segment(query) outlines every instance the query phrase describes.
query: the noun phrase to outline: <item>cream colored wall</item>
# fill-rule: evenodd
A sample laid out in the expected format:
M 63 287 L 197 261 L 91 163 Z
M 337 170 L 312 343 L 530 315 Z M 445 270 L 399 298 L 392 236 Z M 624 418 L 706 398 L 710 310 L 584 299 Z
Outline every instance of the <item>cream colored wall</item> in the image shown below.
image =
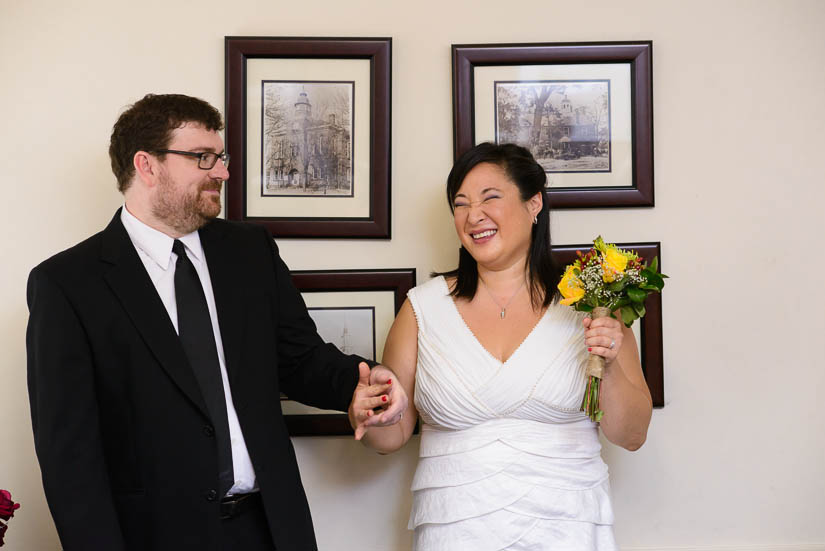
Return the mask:
M 0 0 L 0 178 L 5 204 L 0 241 L 0 488 L 9 488 L 23 505 L 6 534 L 9 551 L 58 549 L 58 542 L 43 496 L 32 441 L 25 380 L 25 280 L 37 262 L 101 229 L 121 202 L 107 164 L 108 134 L 121 108 L 149 91 L 196 94 L 223 108 L 223 35 L 393 36 L 392 241 L 280 240 L 284 257 L 294 269 L 416 267 L 422 280 L 431 269 L 453 265 L 457 244 L 441 192 L 452 154 L 450 43 L 654 40 L 655 208 L 554 212 L 553 235 L 557 243 L 581 243 L 600 233 L 616 241 L 661 240 L 664 270 L 672 276 L 664 293 L 664 321 L 666 408 L 655 411 L 647 444 L 633 455 L 608 445 L 603 453 L 611 468 L 616 510 L 616 534 L 623 548 L 714 547 L 720 546 L 825 549 L 825 438 L 820 405 L 825 375 L 821 353 L 825 326 L 821 238 L 825 183 L 821 166 L 825 121 L 825 1 L 622 1 L 419 2 L 201 0 L 197 2 L 91 0 L 73 2 Z M 411 540 L 405 528 L 417 441 L 395 456 L 380 457 L 343 438 L 297 439 L 297 448 L 322 550 L 405 550 Z

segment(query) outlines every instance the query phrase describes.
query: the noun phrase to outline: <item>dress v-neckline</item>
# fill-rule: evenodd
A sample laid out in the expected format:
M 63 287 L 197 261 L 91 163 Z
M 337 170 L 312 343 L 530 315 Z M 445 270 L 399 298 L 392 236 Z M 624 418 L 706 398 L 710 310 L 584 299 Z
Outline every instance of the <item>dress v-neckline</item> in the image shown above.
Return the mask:
M 488 357 L 502 367 L 508 364 L 520 351 L 549 314 L 550 307 L 546 308 L 542 315 L 509 356 L 503 361 L 497 357 L 485 347 L 466 321 L 461 313 L 458 309 L 458 306 L 452 296 L 449 294 L 450 290 L 445 278 L 440 276 L 446 293 L 446 297 L 452 305 L 452 309 L 461 325 L 465 328 L 471 339 Z

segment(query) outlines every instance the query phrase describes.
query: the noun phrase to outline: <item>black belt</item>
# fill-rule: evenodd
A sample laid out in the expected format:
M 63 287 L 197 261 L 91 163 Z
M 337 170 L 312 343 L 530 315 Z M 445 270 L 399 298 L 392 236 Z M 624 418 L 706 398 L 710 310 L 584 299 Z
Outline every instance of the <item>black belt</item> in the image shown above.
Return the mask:
M 222 499 L 220 503 L 220 516 L 221 520 L 226 520 L 231 519 L 240 515 L 247 511 L 251 507 L 258 506 L 262 506 L 262 502 L 260 492 L 254 492 L 252 493 L 231 495 Z

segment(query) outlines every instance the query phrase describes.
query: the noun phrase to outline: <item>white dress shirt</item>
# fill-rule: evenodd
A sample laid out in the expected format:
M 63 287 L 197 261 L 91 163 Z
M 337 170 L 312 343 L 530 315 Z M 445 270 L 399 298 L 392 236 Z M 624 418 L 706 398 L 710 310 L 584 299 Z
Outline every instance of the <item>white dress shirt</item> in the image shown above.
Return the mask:
M 197 231 L 179 238 L 185 247 L 188 257 L 195 267 L 202 285 L 209 311 L 218 355 L 226 403 L 234 473 L 234 484 L 227 494 L 247 493 L 256 488 L 254 471 L 234 406 L 226 369 L 225 357 L 210 277 L 204 251 Z M 172 252 L 173 238 L 143 223 L 130 213 L 124 204 L 121 214 L 121 220 L 167 311 L 177 333 L 178 322 L 174 280 L 177 256 Z

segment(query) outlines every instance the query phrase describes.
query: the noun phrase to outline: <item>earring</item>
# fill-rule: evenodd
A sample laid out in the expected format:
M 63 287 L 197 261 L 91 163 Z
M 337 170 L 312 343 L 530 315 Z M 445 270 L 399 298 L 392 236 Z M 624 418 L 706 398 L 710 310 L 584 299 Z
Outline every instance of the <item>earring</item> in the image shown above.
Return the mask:
M 533 222 L 534 225 L 536 225 L 538 221 L 537 218 L 537 216 L 535 216 Z

